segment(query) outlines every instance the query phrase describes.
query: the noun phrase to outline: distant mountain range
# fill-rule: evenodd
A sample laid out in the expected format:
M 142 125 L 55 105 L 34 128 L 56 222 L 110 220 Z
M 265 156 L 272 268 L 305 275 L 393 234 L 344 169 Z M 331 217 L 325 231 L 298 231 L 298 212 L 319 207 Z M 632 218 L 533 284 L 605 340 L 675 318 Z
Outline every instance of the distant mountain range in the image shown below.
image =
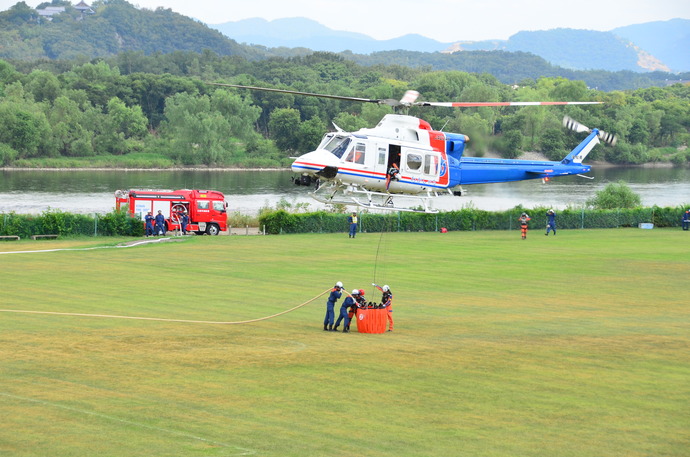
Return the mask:
M 690 71 L 690 20 L 679 19 L 626 26 L 606 32 L 570 29 L 556 29 L 544 31 L 520 32 L 505 40 L 491 40 L 471 42 L 444 43 L 418 35 L 412 34 L 389 40 L 376 40 L 364 34 L 333 30 L 315 21 L 304 18 L 289 18 L 270 21 L 257 18 L 209 26 L 238 42 L 265 46 L 271 48 L 305 48 L 317 51 L 341 52 L 348 51 L 357 54 L 369 54 L 383 51 L 400 50 L 420 52 L 455 53 L 465 51 L 491 50 L 528 52 L 541 57 L 553 65 L 576 70 L 599 70 L 616 71 L 625 70 L 641 72 L 648 71 L 685 72 Z

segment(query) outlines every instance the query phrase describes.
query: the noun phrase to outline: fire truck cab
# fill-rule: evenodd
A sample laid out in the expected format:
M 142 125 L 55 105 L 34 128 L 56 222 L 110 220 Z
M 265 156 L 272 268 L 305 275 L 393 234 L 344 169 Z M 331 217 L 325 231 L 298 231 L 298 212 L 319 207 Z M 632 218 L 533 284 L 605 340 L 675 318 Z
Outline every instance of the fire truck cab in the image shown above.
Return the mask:
M 192 190 L 184 189 L 175 191 L 165 190 L 119 190 L 115 192 L 117 210 L 121 209 L 123 205 L 127 205 L 129 214 L 144 221 L 147 213 L 151 212 L 153 216 L 157 215 L 159 210 L 165 217 L 166 231 L 180 230 L 180 219 L 183 213 L 187 212 L 188 220 L 187 230 L 199 234 L 217 235 L 222 231 L 227 231 L 227 205 L 223 193 L 210 190 Z

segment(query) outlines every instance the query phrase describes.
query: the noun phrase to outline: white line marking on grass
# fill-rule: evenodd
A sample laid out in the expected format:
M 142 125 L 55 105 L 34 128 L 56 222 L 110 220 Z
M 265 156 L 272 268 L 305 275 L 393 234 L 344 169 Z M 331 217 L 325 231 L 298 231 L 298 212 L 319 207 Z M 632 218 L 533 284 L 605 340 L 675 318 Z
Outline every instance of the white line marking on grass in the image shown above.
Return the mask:
M 252 450 L 200 437 L 184 432 L 152 426 L 91 411 L 85 410 L 47 401 L 15 395 L 0 391 L 0 395 L 14 399 L 43 405 L 100 418 L 107 420 L 137 427 L 165 433 L 210 444 L 227 448 L 234 448 L 240 453 L 224 454 L 228 456 L 238 456 L 253 455 L 257 452 Z
M 157 243 L 167 241 L 173 241 L 171 238 L 158 238 L 151 240 L 144 240 L 130 243 L 130 244 L 111 246 L 103 246 L 87 248 L 62 248 L 43 250 L 17 251 L 12 251 L 0 252 L 0 255 L 5 254 L 20 254 L 43 253 L 51 252 L 70 251 L 85 251 L 101 249 L 124 248 L 139 246 L 144 244 Z M 183 241 L 176 239 L 174 241 L 179 241 Z

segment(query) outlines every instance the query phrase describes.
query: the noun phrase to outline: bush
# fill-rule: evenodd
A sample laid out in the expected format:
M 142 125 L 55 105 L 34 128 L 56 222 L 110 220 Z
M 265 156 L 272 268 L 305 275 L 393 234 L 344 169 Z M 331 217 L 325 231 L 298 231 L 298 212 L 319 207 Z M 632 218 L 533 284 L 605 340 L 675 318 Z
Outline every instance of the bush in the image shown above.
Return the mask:
M 632 191 L 628 185 L 621 180 L 616 183 L 609 183 L 603 190 L 596 192 L 595 197 L 587 201 L 587 205 L 595 208 L 604 209 L 627 208 L 633 208 L 641 205 L 641 197 Z

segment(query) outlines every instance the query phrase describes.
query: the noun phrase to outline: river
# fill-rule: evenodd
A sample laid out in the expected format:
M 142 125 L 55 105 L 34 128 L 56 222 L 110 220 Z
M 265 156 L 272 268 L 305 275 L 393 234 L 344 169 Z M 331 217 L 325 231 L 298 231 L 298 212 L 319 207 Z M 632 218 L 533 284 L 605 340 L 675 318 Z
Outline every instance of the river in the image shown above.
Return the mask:
M 0 175 L 0 213 L 39 214 L 49 209 L 82 214 L 97 213 L 102 214 L 112 211 L 115 205 L 114 192 L 119 189 L 211 189 L 224 192 L 230 211 L 255 216 L 263 206 L 274 208 L 282 198 L 292 205 L 305 204 L 312 210 L 325 207 L 308 196 L 308 189 L 291 183 L 292 172 L 288 170 L 217 171 L 181 170 L 162 171 L 84 170 L 65 171 L 27 170 L 1 170 Z M 527 207 L 544 206 L 562 209 L 571 206 L 580 206 L 611 182 L 624 181 L 636 193 L 640 195 L 644 206 L 674 206 L 690 204 L 690 168 L 661 168 L 592 166 L 593 180 L 572 176 L 555 179 L 545 184 L 538 180 L 509 183 L 465 186 L 468 195 L 461 197 L 445 195 L 434 200 L 433 207 L 442 210 L 460 209 L 468 206 L 486 210 L 505 210 L 520 205 Z

